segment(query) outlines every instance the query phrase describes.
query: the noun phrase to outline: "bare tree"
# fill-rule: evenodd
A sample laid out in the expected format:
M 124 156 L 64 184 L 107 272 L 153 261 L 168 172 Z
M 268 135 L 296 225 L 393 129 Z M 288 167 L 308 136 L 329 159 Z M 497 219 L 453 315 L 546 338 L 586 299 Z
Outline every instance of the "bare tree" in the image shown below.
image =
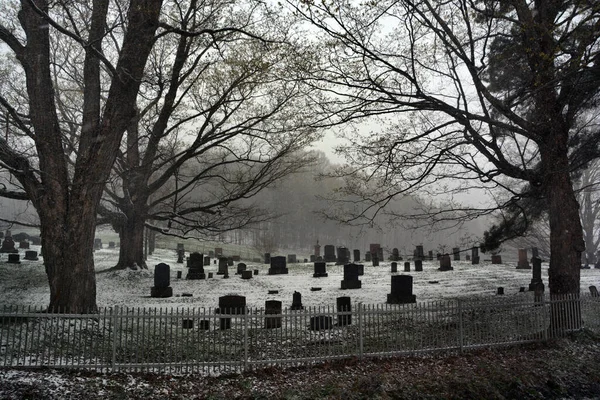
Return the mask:
M 580 256 L 585 247 L 570 171 L 598 156 L 598 130 L 577 128 L 597 125 L 597 115 L 586 113 L 598 99 L 600 63 L 598 48 L 600 11 L 593 1 L 489 1 L 455 0 L 442 2 L 423 0 L 411 0 L 356 3 L 343 1 L 291 3 L 295 10 L 316 27 L 330 54 L 327 61 L 313 68 L 313 84 L 332 94 L 327 109 L 337 109 L 340 122 L 375 115 L 391 129 L 374 127 L 374 135 L 356 139 L 345 151 L 353 165 L 341 173 L 349 178 L 345 193 L 356 196 L 360 201 L 348 202 L 347 219 L 353 223 L 371 219 L 394 197 L 409 193 L 450 194 L 473 187 L 501 188 L 511 194 L 511 201 L 521 195 L 524 183 L 537 190 L 548 204 L 551 249 L 549 286 L 552 294 L 580 293 Z M 464 208 L 450 211 L 468 216 L 489 212 L 489 208 Z M 377 181 L 377 190 L 370 192 L 363 190 L 360 180 Z M 499 68 L 504 62 L 513 68 Z

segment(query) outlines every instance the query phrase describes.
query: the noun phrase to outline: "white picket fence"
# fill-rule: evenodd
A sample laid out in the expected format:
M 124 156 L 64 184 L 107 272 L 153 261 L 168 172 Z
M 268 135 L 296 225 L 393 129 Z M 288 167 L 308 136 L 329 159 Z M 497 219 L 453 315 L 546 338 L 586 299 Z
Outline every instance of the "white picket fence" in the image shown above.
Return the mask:
M 243 313 L 235 315 L 219 314 L 216 309 L 193 308 L 104 308 L 93 314 L 70 314 L 46 313 L 42 308 L 5 306 L 0 311 L 0 367 L 42 367 L 91 369 L 105 371 L 147 371 L 194 372 L 204 374 L 219 372 L 236 372 L 269 366 L 299 365 L 352 357 L 377 357 L 425 352 L 455 350 L 540 341 L 558 337 L 572 330 L 585 329 L 600 333 L 600 297 L 582 294 L 562 298 L 527 300 L 499 296 L 489 299 L 469 299 L 447 300 L 400 305 L 377 304 L 373 305 L 353 304 L 350 311 L 337 311 L 335 306 L 307 308 L 303 310 L 283 309 L 280 314 L 266 314 L 264 308 L 247 308 Z

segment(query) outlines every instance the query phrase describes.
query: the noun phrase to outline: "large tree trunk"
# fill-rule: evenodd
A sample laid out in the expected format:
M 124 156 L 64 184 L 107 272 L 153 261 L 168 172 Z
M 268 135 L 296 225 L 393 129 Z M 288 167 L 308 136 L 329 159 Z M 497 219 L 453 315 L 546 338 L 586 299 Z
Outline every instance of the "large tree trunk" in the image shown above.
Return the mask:
M 575 301 L 578 297 L 580 290 L 580 279 L 581 255 L 585 248 L 582 228 L 579 215 L 579 205 L 574 193 L 569 171 L 568 152 L 567 146 L 568 134 L 556 132 L 546 144 L 540 147 L 544 180 L 543 183 L 546 187 L 546 194 L 548 199 L 550 231 L 550 245 L 551 253 L 549 269 L 549 287 L 552 300 L 563 299 L 569 294 Z M 553 304 L 551 308 L 551 329 L 560 331 L 578 329 L 581 325 L 580 309 L 575 302 Z
M 147 269 L 144 254 L 144 239 L 145 217 L 144 206 L 140 207 L 131 207 L 126 213 L 127 218 L 119 228 L 120 248 L 118 264 L 113 269 L 123 269 L 132 268 L 130 269 L 140 268 Z

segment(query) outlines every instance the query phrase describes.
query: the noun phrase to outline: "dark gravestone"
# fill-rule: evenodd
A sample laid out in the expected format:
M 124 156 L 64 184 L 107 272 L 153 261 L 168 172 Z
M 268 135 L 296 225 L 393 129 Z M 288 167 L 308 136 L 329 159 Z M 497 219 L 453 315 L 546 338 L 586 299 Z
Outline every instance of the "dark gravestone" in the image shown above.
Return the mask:
M 211 258 L 215 258 L 214 250 L 209 250 L 208 257 Z
M 428 253 L 428 257 L 430 261 L 433 261 L 434 258 L 433 251 L 429 251 Z
M 410 262 L 405 262 L 404 265 L 404 272 L 410 272 Z
M 289 254 L 287 257 L 287 263 L 292 264 L 297 262 L 297 259 L 296 254 Z
M 253 271 L 253 275 L 259 275 L 259 270 L 258 269 L 254 269 Z
M 241 257 L 238 255 L 234 255 L 231 257 L 234 262 L 238 262 L 241 261 Z
M 494 264 L 502 264 L 502 260 L 501 255 L 497 254 L 493 254 L 491 257 L 491 263 Z
M 335 262 L 336 260 L 335 250 L 335 246 L 331 245 L 325 245 L 324 248 L 324 261 L 327 262 Z
M 188 293 L 184 292 L 185 293 L 181 293 L 181 297 L 193 297 L 193 294 L 192 293 Z
M 217 274 L 220 275 L 228 275 L 228 259 L 225 257 L 219 257 L 218 260 L 218 270 Z
M 529 264 L 527 257 L 527 250 L 525 249 L 518 249 L 518 264 L 516 268 L 519 269 L 531 269 L 531 267 Z
M 377 254 L 373 254 L 371 258 L 372 258 L 372 266 L 377 267 L 375 266 L 379 266 L 379 262 L 380 260 Z
M 589 290 L 592 297 L 600 297 L 600 295 L 596 286 L 592 285 L 593 286 L 589 286 Z
M 479 248 L 477 247 L 473 247 L 471 250 L 471 261 L 472 265 L 476 265 L 479 264 L 480 260 L 479 253 Z
M 202 254 L 195 252 L 189 255 L 191 256 L 187 259 L 188 272 L 185 279 L 190 280 L 194 280 L 205 279 L 206 277 L 204 270 L 204 258 Z
M 102 240 L 99 238 L 95 238 L 94 241 L 94 250 L 98 250 L 102 249 Z
M 270 264 L 271 262 L 271 257 L 270 253 L 265 253 L 264 256 L 264 264 Z
M 359 274 L 359 264 L 345 264 L 344 267 L 344 280 L 341 281 L 341 289 L 356 289 L 361 288 L 361 282 L 358 278 Z
M 213 272 L 209 272 L 208 274 L 208 278 L 211 279 L 213 278 Z
M 237 271 L 236 274 L 241 275 L 243 271 L 246 271 L 247 267 L 248 266 L 244 263 L 238 263 L 237 267 Z
M 243 272 L 242 270 L 241 277 L 243 279 L 251 279 L 253 276 L 253 274 L 251 270 L 244 270 Z
M 177 279 L 181 279 L 182 277 L 182 271 L 177 271 Z
M 330 316 L 318 315 L 320 316 L 315 316 L 310 318 L 310 330 L 317 331 L 322 330 L 326 330 L 331 329 L 333 325 L 332 322 L 332 317 Z
M 151 289 L 151 297 L 156 298 L 163 298 L 172 297 L 173 291 L 170 285 L 170 266 L 164 263 L 161 263 L 155 266 L 154 275 L 154 285 Z
M 318 258 L 314 255 L 310 255 L 310 262 L 312 263 L 316 262 L 316 258 Z
M 423 270 L 423 264 L 422 266 L 423 261 L 419 259 L 418 259 L 414 261 L 415 265 L 415 271 L 420 272 L 424 271 Z
M 471 261 L 471 256 L 468 254 L 466 254 L 465 257 L 466 261 Z
M 15 247 L 14 239 L 10 236 L 6 236 L 2 243 L 2 245 L 0 249 L 0 253 L 18 253 L 18 251 Z
M 424 255 L 424 250 L 422 245 L 418 245 L 417 247 L 416 245 L 416 253 L 414 258 L 417 259 L 423 260 L 425 258 Z
M 182 329 L 193 329 L 194 324 L 194 320 L 190 319 L 183 319 L 182 322 Z
M 109 241 L 109 243 L 108 248 L 111 249 L 115 249 L 115 242 L 113 241 Z
M 391 272 L 393 273 L 397 273 L 397 262 L 392 262 L 391 265 Z
M 7 262 L 13 264 L 19 264 L 21 263 L 20 259 L 20 255 L 17 253 L 9 253 Z
M 416 295 L 413 294 L 413 277 L 409 275 L 397 275 L 391 277 L 391 293 L 387 295 L 387 303 L 391 304 L 395 304 L 416 303 Z
M 210 328 L 210 320 L 200 320 L 199 323 L 199 329 L 202 330 L 209 330 Z
M 380 247 L 378 253 L 377 252 L 379 261 L 383 261 L 385 260 L 384 257 L 383 249 L 384 248 Z
M 437 253 L 436 256 L 436 260 L 440 261 L 439 260 L 441 259 L 442 255 L 441 253 Z
M 314 270 L 313 277 L 317 278 L 322 277 L 326 277 L 329 275 L 326 271 L 326 263 L 324 262 L 315 262 L 314 265 Z
M 203 261 L 203 265 L 206 266 L 210 266 L 210 264 L 211 258 L 208 256 L 204 256 Z
M 532 279 L 529 285 L 529 291 L 533 291 L 537 288 L 543 292 L 544 290 L 544 285 L 542 280 L 541 259 L 537 257 L 531 259 L 533 266 L 532 275 Z
M 19 248 L 22 249 L 29 249 L 30 247 L 30 245 L 28 241 L 24 240 L 19 242 Z
M 264 328 L 269 329 L 280 328 L 282 324 L 282 316 L 281 318 L 282 311 L 282 302 L 277 300 L 266 300 L 265 303 L 265 315 L 279 315 L 274 317 L 265 317 L 264 322 Z
M 351 304 L 351 298 L 346 296 L 344 297 L 338 297 L 336 300 L 336 308 L 338 313 L 349 313 L 352 309 Z M 342 326 L 351 325 L 352 318 L 351 314 L 340 315 L 338 314 L 338 326 Z
M 357 271 L 358 269 L 358 274 L 359 276 L 363 276 L 364 274 L 364 265 L 362 264 L 357 264 L 358 266 Z
M 376 244 L 370 244 L 369 247 L 369 251 L 372 257 L 377 256 L 377 257 L 379 256 L 380 244 L 374 243 Z
M 497 290 L 497 295 L 504 295 L 504 288 L 502 287 L 498 287 Z
M 177 263 L 182 263 L 184 262 L 185 254 L 184 244 L 183 243 L 179 243 L 178 242 L 176 251 L 177 255 Z
M 337 250 L 337 258 L 336 265 L 344 265 L 348 263 L 349 263 L 349 251 L 350 250 L 345 247 L 338 247 Z
M 232 257 L 228 257 L 226 258 L 227 260 L 227 264 L 228 266 L 232 266 L 234 265 L 234 261 Z
M 37 251 L 29 250 L 24 252 L 26 253 L 25 254 L 24 259 L 26 260 L 37 261 L 38 259 L 38 255 Z
M 371 253 L 367 251 L 365 254 L 365 261 L 370 262 L 371 262 L 372 259 L 371 254 Z
M 450 255 L 448 254 L 444 254 L 444 255 L 440 257 L 440 266 L 439 270 L 442 271 L 446 271 L 453 270 L 453 266 L 452 268 L 451 263 Z
M 320 287 L 312 287 L 311 286 L 310 291 L 320 291 L 323 289 Z
M 360 260 L 360 250 L 356 249 L 354 249 L 353 252 L 353 261 L 355 262 L 359 262 Z
M 318 240 L 317 239 L 317 243 L 314 247 L 314 254 L 315 258 L 318 257 L 320 257 L 320 251 L 321 247 L 318 242 Z
M 246 299 L 244 296 L 232 295 L 228 295 L 219 297 L 219 307 L 215 312 L 222 315 L 242 315 L 246 313 Z M 220 330 L 231 329 L 231 318 L 227 317 L 223 318 L 220 318 Z
M 454 248 L 452 249 L 453 255 L 453 260 L 456 261 L 460 261 L 460 248 Z
M 278 294 L 280 292 L 277 290 L 268 290 L 268 294 L 270 295 L 274 294 Z
M 269 271 L 268 269 L 268 274 L 271 275 L 284 274 L 288 274 L 288 269 L 286 263 L 286 257 L 282 256 L 277 256 L 275 257 L 271 257 L 271 261 Z
M 393 248 L 392 250 L 391 261 L 399 261 L 400 255 L 399 257 L 399 252 L 398 248 Z
M 301 299 L 301 293 L 296 291 L 294 291 L 293 295 L 293 299 L 292 304 L 290 308 L 292 310 L 300 310 L 304 309 Z
M 223 249 L 221 248 L 215 248 L 215 257 L 220 258 L 218 257 L 223 257 Z

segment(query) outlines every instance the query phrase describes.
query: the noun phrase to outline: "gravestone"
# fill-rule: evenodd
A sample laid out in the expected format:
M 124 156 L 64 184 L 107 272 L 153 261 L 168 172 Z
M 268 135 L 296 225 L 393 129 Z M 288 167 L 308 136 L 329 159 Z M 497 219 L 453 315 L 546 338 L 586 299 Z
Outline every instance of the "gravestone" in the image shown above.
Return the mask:
M 287 263 L 288 263 L 292 264 L 297 262 L 296 254 L 289 254 L 287 257 Z
M 344 297 L 338 297 L 336 300 L 336 308 L 338 313 L 344 313 L 351 312 L 352 308 L 351 303 L 351 298 L 346 296 Z M 352 314 L 342 315 L 338 315 L 338 326 L 342 326 L 351 325 L 352 321 Z
M 391 265 L 391 272 L 393 273 L 397 273 L 397 262 L 392 262 Z
M 41 237 L 37 236 L 33 236 L 32 238 L 31 236 L 31 242 L 33 245 L 40 246 L 41 244 Z
M 471 252 L 471 261 L 472 265 L 476 265 L 479 264 L 480 260 L 479 253 L 479 248 L 477 247 L 472 247 Z
M 317 278 L 324 277 L 328 277 L 328 273 L 326 271 L 326 263 L 324 262 L 315 262 L 314 265 L 314 270 L 313 277 Z
M 205 279 L 206 275 L 204 269 L 204 259 L 203 255 L 197 252 L 193 252 L 188 259 L 187 262 L 188 271 L 186 275 L 186 280 L 198 280 Z
M 253 272 L 250 270 L 244 270 L 243 272 L 242 270 L 241 277 L 243 279 L 251 279 L 253 276 Z
M 471 256 L 468 254 L 466 254 L 465 257 L 466 261 L 471 261 Z
M 219 257 L 218 260 L 218 268 L 217 275 L 222 275 L 227 276 L 228 274 L 228 259 L 225 257 Z
M 185 251 L 184 244 L 182 243 L 178 243 L 177 246 L 176 250 L 177 256 L 177 263 L 183 263 L 184 261 L 185 255 Z
M 377 252 L 379 261 L 383 261 L 385 260 L 384 256 L 383 249 L 384 248 L 380 247 L 378 253 Z
M 293 299 L 292 304 L 290 308 L 292 310 L 303 310 L 304 308 L 302 304 L 301 297 L 301 293 L 296 291 L 294 291 L 293 295 Z
M 502 260 L 501 255 L 497 254 L 493 254 L 491 257 L 491 263 L 494 264 L 502 264 Z
M 316 258 L 318 258 L 314 255 L 310 255 L 310 262 L 312 263 L 316 262 Z
M 335 246 L 331 245 L 325 245 L 324 248 L 324 261 L 327 262 L 336 262 Z
M 325 330 L 331 329 L 333 325 L 332 322 L 332 318 L 331 316 L 319 315 L 320 316 L 315 316 L 310 318 L 310 330 L 314 331 Z
M 265 253 L 264 256 L 264 264 L 270 264 L 271 262 L 271 257 L 270 253 Z
M 440 257 L 440 268 L 437 270 L 442 271 L 446 271 L 453 270 L 453 266 L 452 268 L 451 263 L 450 255 L 448 254 L 444 254 L 444 255 Z
M 223 257 L 223 248 L 215 248 L 214 253 L 216 258 Z
M 154 285 L 151 289 L 151 297 L 156 298 L 165 298 L 172 297 L 173 291 L 170 285 L 170 266 L 164 263 L 160 263 L 155 266 L 154 273 Z
M 422 260 L 425 258 L 424 255 L 424 249 L 422 245 L 417 245 L 415 251 L 416 249 L 416 252 L 414 256 L 414 259 L 418 259 Z
M 210 264 L 211 258 L 208 256 L 204 256 L 203 263 L 204 266 L 210 266 Z
M 544 285 L 542 280 L 541 259 L 537 257 L 531 259 L 533 266 L 532 275 L 532 279 L 529 285 L 529 291 L 533 291 L 539 286 L 538 290 L 544 291 Z
M 232 258 L 233 262 L 237 262 L 241 261 L 241 259 L 240 255 L 234 255 L 230 258 Z
M 372 257 L 375 256 L 379 256 L 379 249 L 381 248 L 380 244 L 374 243 L 376 244 L 370 244 L 369 247 L 369 252 L 370 252 Z
M 236 274 L 241 275 L 243 271 L 246 271 L 247 267 L 248 266 L 244 263 L 238 263 L 237 266 L 237 270 Z
M 182 271 L 177 271 L 177 279 L 181 279 L 182 277 Z
M 234 264 L 234 262 L 233 257 L 226 257 L 227 261 L 227 265 L 229 266 L 233 266 Z
M 183 319 L 182 322 L 182 329 L 193 329 L 194 321 L 193 319 Z
M 37 251 L 29 250 L 27 251 L 25 251 L 25 255 L 24 259 L 27 260 L 37 261 L 38 259 L 38 255 Z
M 357 271 L 358 269 L 358 274 L 359 276 L 363 276 L 364 274 L 364 265 L 362 264 L 357 264 L 358 266 Z
M 109 241 L 109 243 L 108 248 L 111 249 L 115 249 L 115 242 L 113 241 Z
M 504 288 L 502 287 L 498 287 L 497 290 L 497 295 L 504 295 Z
M 269 329 L 280 328 L 282 324 L 282 316 L 281 318 L 282 311 L 282 302 L 277 300 L 266 300 L 265 303 L 265 315 L 279 315 L 274 317 L 265 317 L 264 322 L 264 328 Z
M 209 251 L 208 255 L 210 259 L 215 258 L 214 250 L 209 250 Z
M 440 261 L 439 260 L 441 259 L 442 255 L 441 253 L 437 253 L 436 256 L 436 260 Z
M 355 262 L 359 262 L 360 260 L 360 250 L 358 249 L 354 249 L 353 252 L 353 261 Z
M 202 330 L 210 330 L 210 320 L 206 320 L 204 319 L 199 321 L 199 329 Z
M 14 239 L 10 236 L 6 236 L 2 243 L 2 245 L 0 249 L 0 253 L 18 253 L 18 251 L 15 247 Z
M 374 256 L 372 258 L 372 266 L 376 267 L 379 266 L 379 258 Z
M 259 275 L 259 270 L 258 269 L 254 269 L 253 271 L 253 275 Z
M 413 277 L 409 275 L 397 275 L 391 277 L 391 293 L 387 295 L 387 304 L 399 304 L 416 303 L 416 295 L 413 294 Z
M 356 289 L 361 288 L 361 282 L 358 278 L 359 274 L 359 265 L 353 263 L 344 265 L 344 278 L 341 282 L 341 289 Z
M 592 297 L 600 297 L 600 295 L 598 289 L 597 290 L 596 286 L 592 285 L 593 286 L 589 286 L 589 290 Z
M 428 253 L 428 257 L 430 261 L 433 261 L 434 258 L 433 251 L 429 251 Z
M 414 261 L 415 265 L 415 271 L 418 272 L 422 272 L 423 270 L 423 261 L 419 259 L 418 259 Z
M 410 272 L 410 262 L 405 262 L 404 265 L 404 272 Z
M 371 253 L 367 251 L 365 254 L 365 261 L 370 262 L 371 262 L 372 259 L 371 254 Z
M 532 247 L 531 252 L 532 250 L 532 258 L 538 258 L 539 256 L 539 251 L 537 247 Z
M 453 260 L 456 261 L 460 261 L 460 248 L 454 248 L 452 249 L 453 255 Z
M 209 272 L 208 275 L 208 279 L 212 279 L 213 277 L 213 272 Z
M 215 313 L 223 315 L 242 315 L 246 314 L 246 299 L 244 296 L 234 295 L 228 295 L 219 297 L 219 307 L 215 311 Z M 231 329 L 231 317 L 221 317 L 220 320 L 220 329 L 222 330 Z
M 519 269 L 531 269 L 531 267 L 529 264 L 527 257 L 527 250 L 525 249 L 518 249 L 518 264 L 516 268 Z
M 399 257 L 399 252 L 398 248 L 393 248 L 392 251 L 391 261 L 399 261 L 400 255 Z
M 320 252 L 321 246 L 319 244 L 317 239 L 317 242 L 315 246 L 314 247 L 314 254 L 315 258 L 318 257 L 320 257 Z
M 9 253 L 7 262 L 13 264 L 19 264 L 21 263 L 20 259 L 20 255 L 17 253 Z
M 336 249 L 337 251 L 337 256 L 336 265 L 344 265 L 348 263 L 349 263 L 349 251 L 350 250 L 345 247 L 341 246 Z
M 24 240 L 19 242 L 19 248 L 22 249 L 29 249 L 30 247 L 30 245 L 28 241 Z
M 271 257 L 271 261 L 269 271 L 268 269 L 268 274 L 271 275 L 284 274 L 288 274 L 288 269 L 286 263 L 286 257 L 282 256 L 274 256 L 276 257 Z
M 102 249 L 102 242 L 101 238 L 95 238 L 94 241 L 94 250 L 98 250 Z

